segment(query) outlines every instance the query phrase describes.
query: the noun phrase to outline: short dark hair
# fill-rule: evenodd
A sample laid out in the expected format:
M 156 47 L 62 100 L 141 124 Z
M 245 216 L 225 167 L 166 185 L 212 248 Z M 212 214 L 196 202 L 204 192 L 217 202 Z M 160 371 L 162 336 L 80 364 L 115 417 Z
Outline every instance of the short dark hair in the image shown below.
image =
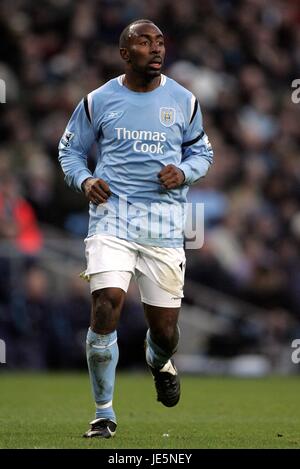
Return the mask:
M 148 19 L 139 19 L 132 22 L 128 25 L 125 27 L 120 36 L 119 41 L 119 47 L 122 48 L 126 48 L 127 46 L 129 35 L 129 31 L 132 25 L 139 24 L 147 23 L 150 24 L 154 24 L 153 21 L 152 21 Z

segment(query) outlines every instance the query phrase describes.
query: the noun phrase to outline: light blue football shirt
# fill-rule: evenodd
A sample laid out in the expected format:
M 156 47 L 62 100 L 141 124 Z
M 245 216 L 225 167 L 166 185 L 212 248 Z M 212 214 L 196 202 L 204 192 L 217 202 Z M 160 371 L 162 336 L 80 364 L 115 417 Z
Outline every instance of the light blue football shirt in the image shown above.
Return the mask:
M 93 91 L 78 104 L 59 143 L 59 160 L 65 175 L 66 182 L 77 191 L 82 191 L 81 185 L 85 179 L 92 176 L 105 180 L 113 193 L 107 202 L 98 206 L 91 203 L 89 211 L 90 216 L 88 236 L 102 233 L 148 245 L 167 247 L 182 247 L 184 238 L 184 228 L 186 213 L 186 195 L 190 185 L 206 174 L 213 159 L 213 151 L 206 135 L 203 130 L 201 110 L 198 102 L 193 94 L 173 80 L 161 74 L 161 85 L 151 92 L 134 92 L 123 85 L 124 74 Z M 177 189 L 167 190 L 159 183 L 158 174 L 167 164 L 172 164 L 180 168 L 185 174 L 184 184 Z M 87 169 L 87 158 L 92 144 L 96 142 L 97 164 L 93 174 Z

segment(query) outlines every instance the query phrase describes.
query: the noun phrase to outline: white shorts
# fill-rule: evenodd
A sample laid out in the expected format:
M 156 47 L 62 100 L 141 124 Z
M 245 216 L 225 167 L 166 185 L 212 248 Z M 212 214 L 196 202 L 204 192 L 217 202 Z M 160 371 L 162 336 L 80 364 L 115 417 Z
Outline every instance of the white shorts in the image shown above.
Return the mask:
M 83 274 L 84 278 L 89 279 L 91 292 L 102 288 L 117 287 L 127 292 L 130 281 L 134 274 L 140 291 L 142 302 L 153 306 L 170 307 L 180 307 L 183 294 L 184 277 L 186 260 L 184 248 L 165 248 L 153 246 L 149 246 L 127 241 L 116 237 L 97 234 L 85 239 L 86 249 L 87 270 Z

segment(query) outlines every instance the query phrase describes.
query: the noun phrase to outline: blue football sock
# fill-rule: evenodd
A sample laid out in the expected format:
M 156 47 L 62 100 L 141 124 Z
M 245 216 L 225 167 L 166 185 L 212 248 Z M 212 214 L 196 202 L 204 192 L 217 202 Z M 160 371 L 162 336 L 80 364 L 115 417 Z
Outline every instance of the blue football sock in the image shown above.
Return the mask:
M 177 350 L 178 341 L 175 348 L 171 351 L 165 351 L 154 342 L 151 337 L 149 328 L 146 335 L 146 360 L 148 364 L 154 368 L 158 368 L 159 369 L 163 367 L 176 351 Z M 178 340 L 179 342 L 179 327 L 178 329 Z
M 112 405 L 115 377 L 115 371 L 119 356 L 117 340 L 117 331 L 104 335 L 95 333 L 89 328 L 86 341 L 86 350 L 87 360 L 91 384 L 95 402 L 96 404 L 96 418 L 107 418 L 115 422 L 116 422 L 116 417 Z

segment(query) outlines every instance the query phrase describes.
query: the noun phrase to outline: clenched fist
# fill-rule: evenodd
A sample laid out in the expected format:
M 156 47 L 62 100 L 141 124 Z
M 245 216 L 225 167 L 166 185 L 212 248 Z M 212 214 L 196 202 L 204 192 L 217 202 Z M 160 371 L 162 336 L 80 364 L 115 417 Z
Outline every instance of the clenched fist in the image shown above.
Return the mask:
M 180 187 L 184 182 L 185 178 L 185 176 L 182 170 L 171 164 L 170 164 L 166 166 L 158 173 L 158 177 L 163 186 L 167 189 L 172 189 Z
M 110 189 L 108 185 L 104 180 L 97 178 L 90 177 L 85 180 L 82 184 L 82 188 L 88 200 L 97 205 L 103 203 L 107 201 L 111 194 Z

